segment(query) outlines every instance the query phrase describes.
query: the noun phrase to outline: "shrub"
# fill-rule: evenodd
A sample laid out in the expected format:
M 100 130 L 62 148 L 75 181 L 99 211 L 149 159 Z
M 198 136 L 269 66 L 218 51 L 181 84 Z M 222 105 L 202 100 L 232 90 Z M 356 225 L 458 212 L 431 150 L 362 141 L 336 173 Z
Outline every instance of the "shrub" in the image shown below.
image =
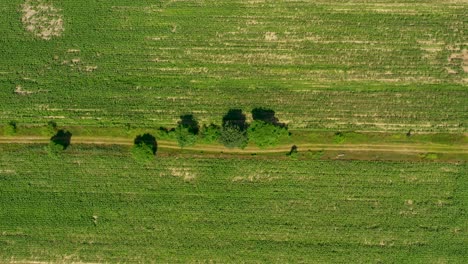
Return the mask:
M 155 156 L 157 151 L 157 145 L 156 138 L 147 132 L 146 134 L 140 135 L 136 137 L 134 141 L 134 145 L 132 149 L 132 154 L 134 158 L 138 161 L 144 162 L 148 162 L 154 159 Z
M 17 122 L 15 121 L 10 121 L 4 129 L 4 134 L 7 135 L 15 135 L 17 131 Z
M 190 146 L 195 144 L 197 140 L 197 135 L 194 134 L 190 132 L 190 128 L 182 126 L 179 125 L 175 130 L 175 132 L 176 138 L 180 147 Z
M 340 144 L 345 142 L 346 138 L 344 133 L 340 132 L 337 132 L 334 134 L 333 141 L 335 144 Z
M 193 115 L 189 114 L 185 115 L 180 116 L 181 120 L 178 123 L 178 125 L 175 131 L 176 138 L 179 144 L 182 148 L 186 146 L 194 145 L 196 143 L 197 139 L 197 135 L 199 131 L 199 125 L 196 119 L 195 119 Z
M 236 125 L 235 125 L 228 123 L 222 127 L 222 128 L 219 141 L 225 146 L 229 148 L 233 148 L 237 147 L 242 149 L 246 147 L 248 142 L 247 132 Z
M 51 141 L 50 141 L 49 145 L 45 148 L 49 156 L 55 158 L 64 150 L 63 146 L 55 142 Z
M 152 147 L 149 145 L 142 143 L 143 144 L 138 144 L 133 146 L 132 150 L 132 154 L 134 158 L 138 161 L 143 162 L 149 162 L 154 159 L 155 155 L 153 154 Z
M 206 143 L 213 143 L 219 140 L 221 132 L 220 129 L 221 131 L 220 127 L 214 124 L 210 124 L 209 126 L 203 125 L 202 129 L 201 127 L 200 136 L 201 140 Z
M 174 128 L 170 129 L 164 127 L 160 127 L 157 131 L 156 129 L 156 135 L 159 139 L 168 140 L 174 140 L 176 139 L 175 130 Z
M 261 148 L 263 148 L 276 145 L 289 137 L 289 133 L 286 127 L 277 126 L 273 124 L 262 121 L 257 120 L 252 122 L 247 130 L 248 132 L 249 141 L 251 141 Z
M 296 145 L 293 145 L 291 148 L 291 149 L 287 155 L 288 156 L 292 159 L 296 160 L 297 159 L 299 155 L 298 153 L 298 149 Z
M 56 134 L 51 137 L 51 143 L 53 143 L 59 146 L 63 149 L 60 150 L 64 150 L 70 145 L 71 141 L 72 134 L 68 131 L 64 130 L 59 130 Z

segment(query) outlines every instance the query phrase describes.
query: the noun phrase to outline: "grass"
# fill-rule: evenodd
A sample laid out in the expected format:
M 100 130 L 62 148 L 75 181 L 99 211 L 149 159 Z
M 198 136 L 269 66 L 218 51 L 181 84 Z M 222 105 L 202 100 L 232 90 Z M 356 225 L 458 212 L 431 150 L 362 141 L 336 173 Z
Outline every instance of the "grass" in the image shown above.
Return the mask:
M 212 0 L 194 2 L 190 1 L 51 1 L 63 18 L 63 34 L 48 41 L 37 38 L 21 24 L 20 0 L 1 4 L 0 32 L 2 36 L 0 55 L 0 100 L 2 104 L 0 119 L 4 123 L 13 120 L 23 123 L 45 123 L 52 118 L 67 125 L 120 126 L 130 123 L 138 127 L 176 124 L 180 114 L 193 113 L 204 123 L 218 122 L 229 108 L 241 108 L 247 112 L 256 107 L 269 107 L 276 111 L 279 118 L 297 129 L 399 131 L 465 132 L 468 118 L 466 80 L 467 74 L 463 69 L 462 50 L 467 49 L 462 20 L 468 9 L 462 1 L 431 1 L 423 3 L 411 1 L 368 3 L 360 1 L 279 2 Z M 20 86 L 22 93 L 15 93 Z
M 468 4 L 463 1 L 361 0 L 278 1 L 216 0 L 191 1 L 147 0 L 66 1 L 44 0 L 51 9 L 41 15 L 57 21 L 55 32 L 42 31 L 34 19 L 23 20 L 38 27 L 26 29 L 21 19 L 24 0 L 11 0 L 0 4 L 0 143 L 0 262 L 215 262 L 423 263 L 464 263 L 467 255 L 468 160 L 466 126 L 468 119 L 467 60 L 466 16 Z M 263 152 L 249 145 L 243 153 L 227 152 L 217 142 L 178 149 L 174 137 L 158 129 L 175 127 L 181 115 L 193 114 L 200 124 L 221 124 L 222 117 L 231 109 L 242 109 L 252 122 L 250 111 L 261 107 L 273 109 L 280 123 L 287 123 L 292 135 L 280 142 L 279 152 Z M 156 159 L 142 162 L 132 156 L 132 143 L 136 136 L 151 132 L 160 143 Z M 72 132 L 72 144 L 63 151 L 54 151 L 45 144 L 58 128 Z M 78 144 L 79 139 L 100 141 L 117 145 Z M 29 137 L 37 144 L 17 144 Z M 292 145 L 297 145 L 297 152 L 286 155 Z
M 153 163 L 143 165 L 132 158 L 128 147 L 104 147 L 72 146 L 63 153 L 60 159 L 51 159 L 42 146 L 16 145 L 0 145 L 0 261 L 25 260 L 45 261 L 132 262 L 204 262 L 208 261 L 223 262 L 297 262 L 313 260 L 319 262 L 441 262 L 462 263 L 466 256 L 466 206 L 467 164 L 388 162 L 326 161 L 229 158 L 189 157 L 162 153 Z

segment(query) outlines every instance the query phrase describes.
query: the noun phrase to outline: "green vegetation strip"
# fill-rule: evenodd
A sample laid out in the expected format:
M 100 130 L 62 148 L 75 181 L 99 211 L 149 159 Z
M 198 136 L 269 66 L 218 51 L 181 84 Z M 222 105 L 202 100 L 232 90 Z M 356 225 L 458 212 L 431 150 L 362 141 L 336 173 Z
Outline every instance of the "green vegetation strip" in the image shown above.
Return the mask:
M 143 164 L 133 160 L 127 146 L 74 146 L 58 157 L 50 157 L 40 145 L 1 144 L 0 152 L 0 262 L 50 261 L 57 262 L 272 262 L 402 262 L 423 263 L 438 262 L 463 263 L 466 258 L 467 231 L 466 218 L 468 178 L 468 164 L 345 161 L 278 160 L 231 158 L 208 158 L 161 156 L 149 163 Z

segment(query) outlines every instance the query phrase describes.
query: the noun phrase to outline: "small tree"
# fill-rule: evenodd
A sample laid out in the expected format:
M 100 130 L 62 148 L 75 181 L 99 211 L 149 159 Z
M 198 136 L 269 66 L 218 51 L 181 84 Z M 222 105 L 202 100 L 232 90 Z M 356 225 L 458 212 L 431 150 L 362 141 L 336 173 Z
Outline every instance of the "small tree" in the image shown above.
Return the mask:
M 197 135 L 199 131 L 199 126 L 198 122 L 191 113 L 186 115 L 184 115 L 180 116 L 181 120 L 178 122 L 178 126 L 175 130 L 176 138 L 180 146 L 183 147 L 193 145 L 196 143 L 197 139 Z
M 242 149 L 246 147 L 248 142 L 247 132 L 236 125 L 230 123 L 226 123 L 222 128 L 220 136 L 220 142 L 225 146 L 229 148 L 233 148 L 237 147 Z
M 16 134 L 17 130 L 17 122 L 15 121 L 12 121 L 8 122 L 7 126 L 4 127 L 4 133 L 5 135 L 9 135 L 11 136 Z
M 71 139 L 72 135 L 69 131 L 63 130 L 58 130 L 56 134 L 51 137 L 50 142 L 46 149 L 48 153 L 51 157 L 56 157 L 60 153 L 66 149 L 67 149 L 71 142 Z
M 57 145 L 61 146 L 62 150 L 65 150 L 70 145 L 71 141 L 72 133 L 71 133 L 68 131 L 61 129 L 55 135 L 51 137 L 51 142 Z
M 289 133 L 286 127 L 277 126 L 273 124 L 262 121 L 257 120 L 252 122 L 248 129 L 248 133 L 249 141 L 251 141 L 261 148 L 263 148 L 277 145 L 279 143 L 283 140 L 287 139 L 289 137 Z
M 180 147 L 190 146 L 195 144 L 197 140 L 197 135 L 191 133 L 189 128 L 181 126 L 178 126 L 175 130 L 175 132 L 176 138 Z
M 156 138 L 147 132 L 146 134 L 140 135 L 136 137 L 134 141 L 134 145 L 132 149 L 132 154 L 134 158 L 138 161 L 144 162 L 148 162 L 154 159 L 155 156 L 157 151 L 157 145 Z

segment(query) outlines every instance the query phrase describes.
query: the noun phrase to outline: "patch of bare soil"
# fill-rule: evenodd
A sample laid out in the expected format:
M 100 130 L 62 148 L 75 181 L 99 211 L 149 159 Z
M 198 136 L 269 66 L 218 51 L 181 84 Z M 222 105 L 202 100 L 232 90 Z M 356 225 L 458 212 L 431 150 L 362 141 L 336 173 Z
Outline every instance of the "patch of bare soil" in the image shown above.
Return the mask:
M 33 33 L 36 36 L 40 38 L 45 40 L 49 40 L 53 37 L 60 37 L 64 30 L 63 21 L 63 17 L 59 9 L 55 8 L 52 4 L 43 0 L 26 0 L 21 7 L 22 16 L 21 20 L 26 30 Z
M 449 58 L 448 60 L 449 62 L 458 61 L 456 60 L 461 61 L 461 66 L 464 72 L 467 73 L 468 73 L 468 51 L 467 49 L 463 49 L 458 53 L 452 53 Z

